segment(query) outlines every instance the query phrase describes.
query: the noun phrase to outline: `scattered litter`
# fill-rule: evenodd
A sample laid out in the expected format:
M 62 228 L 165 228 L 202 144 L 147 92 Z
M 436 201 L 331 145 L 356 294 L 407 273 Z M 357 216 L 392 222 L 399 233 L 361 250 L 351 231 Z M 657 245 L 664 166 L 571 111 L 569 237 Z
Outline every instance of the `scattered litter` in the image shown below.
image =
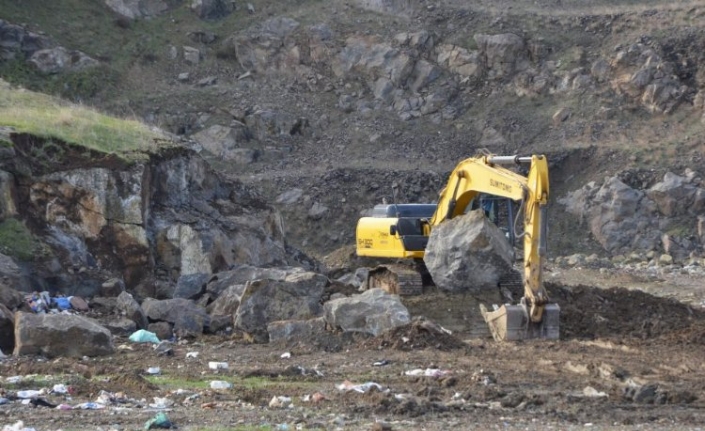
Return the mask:
M 380 391 L 383 391 L 383 387 L 379 384 L 374 382 L 368 382 L 361 384 L 355 384 L 347 380 L 342 383 L 337 385 L 336 384 L 336 388 L 341 391 L 350 392 L 348 391 L 353 391 L 361 393 L 365 393 L 374 388 Z
M 270 408 L 285 408 L 289 407 L 292 403 L 292 399 L 290 397 L 282 396 L 275 396 L 270 400 L 269 405 Z
M 10 401 L 9 399 L 2 397 L 0 397 L 0 405 L 8 404 Z
M 133 350 L 135 349 L 131 346 L 126 344 L 120 344 L 122 345 L 118 345 L 117 349 L 120 350 Z
M 157 375 L 161 373 L 161 371 L 160 367 L 150 367 L 146 370 L 147 374 L 153 375 Z
M 18 391 L 17 394 L 16 394 L 18 398 L 23 399 L 29 399 L 39 397 L 37 396 L 42 395 L 42 391 L 36 390 L 25 390 L 21 391 Z
M 604 392 L 599 391 L 594 388 L 590 386 L 588 386 L 583 389 L 583 395 L 587 397 L 593 397 L 597 398 L 608 397 L 608 394 Z
M 13 376 L 5 378 L 5 381 L 10 384 L 15 384 L 20 382 L 23 378 L 22 376 Z
M 385 366 L 390 364 L 391 362 L 388 360 L 384 359 L 384 360 L 377 361 L 373 363 L 373 366 Z
M 162 412 L 160 412 L 153 418 L 147 421 L 143 429 L 146 430 L 158 428 L 166 429 L 170 429 L 173 425 L 166 414 Z
M 218 370 L 225 369 L 227 370 L 229 366 L 227 362 L 209 362 L 209 368 L 212 370 Z
M 200 352 L 196 351 L 191 351 L 193 352 L 187 352 L 186 354 L 186 358 L 197 358 Z
M 157 353 L 158 356 L 173 356 L 173 352 L 172 345 L 173 344 L 168 341 L 164 340 L 155 345 L 154 348 Z
M 159 340 L 155 333 L 142 329 L 140 329 L 132 334 L 129 338 L 130 341 L 140 343 L 150 342 L 155 344 L 159 344 Z
M 90 410 L 95 410 L 104 409 L 106 405 L 93 402 L 85 402 L 87 403 L 82 403 L 75 406 L 74 407 L 75 409 Z
M 51 391 L 51 393 L 60 394 L 65 394 L 69 393 L 69 390 L 65 385 L 61 384 L 58 384 L 54 385 Z
M 8 356 L 4 354 L 0 348 L 0 359 L 8 358 L 6 357 Z
M 451 373 L 449 372 L 451 371 L 432 368 L 428 368 L 424 370 L 422 369 L 407 370 L 404 374 L 408 376 L 419 376 L 432 377 L 436 378 L 445 376 Z
M 58 410 L 72 410 L 73 408 L 73 406 L 66 404 L 60 404 L 55 408 Z
M 291 358 L 292 354 L 290 352 L 286 352 L 284 353 L 280 356 L 282 359 L 286 359 Z
M 305 402 L 310 402 L 317 403 L 322 401 L 326 399 L 326 398 L 322 393 L 318 392 L 315 393 L 309 396 L 308 394 L 302 397 L 302 401 Z
M 211 381 L 210 384 L 211 389 L 228 389 L 232 387 L 232 384 L 226 381 Z
M 19 421 L 12 425 L 5 425 L 2 429 L 2 431 L 36 431 L 35 428 L 25 427 L 23 421 Z
M 165 409 L 172 406 L 175 402 L 165 397 L 154 397 L 154 403 L 149 404 L 149 407 L 157 409 Z
M 280 431 L 288 431 L 291 429 L 289 425 L 286 423 L 281 423 L 283 424 L 278 424 L 275 429 L 275 430 Z

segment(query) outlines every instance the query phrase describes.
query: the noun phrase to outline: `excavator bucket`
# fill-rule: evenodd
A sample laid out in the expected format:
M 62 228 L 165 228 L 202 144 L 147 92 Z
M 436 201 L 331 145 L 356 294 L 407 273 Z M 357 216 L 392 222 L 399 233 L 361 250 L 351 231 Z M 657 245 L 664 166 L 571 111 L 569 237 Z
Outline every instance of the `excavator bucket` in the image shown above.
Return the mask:
M 523 304 L 517 305 L 512 305 L 506 304 L 493 311 L 489 311 L 482 303 L 480 307 L 482 315 L 488 325 L 493 337 L 497 341 L 511 341 L 531 339 L 540 339 L 555 340 L 559 339 L 559 319 L 560 309 L 557 304 L 547 304 L 544 309 L 542 321 L 538 323 L 534 323 L 530 321 L 528 308 Z

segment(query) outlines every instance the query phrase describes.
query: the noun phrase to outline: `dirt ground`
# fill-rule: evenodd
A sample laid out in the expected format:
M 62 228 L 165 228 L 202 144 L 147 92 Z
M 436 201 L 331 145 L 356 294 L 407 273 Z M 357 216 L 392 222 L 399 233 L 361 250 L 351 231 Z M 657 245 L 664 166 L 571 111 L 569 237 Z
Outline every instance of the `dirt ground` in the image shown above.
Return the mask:
M 199 340 L 176 343 L 171 356 L 159 356 L 151 345 L 136 345 L 123 338 L 116 338 L 117 353 L 109 357 L 73 359 L 11 358 L 0 361 L 2 395 L 11 399 L 21 390 L 51 388 L 58 383 L 69 387 L 69 394 L 41 394 L 39 400 L 73 406 L 101 399 L 108 404 L 102 410 L 60 410 L 17 400 L 0 406 L 0 424 L 15 424 L 20 420 L 37 430 L 127 430 L 140 429 L 161 410 L 179 430 L 391 429 L 396 430 L 498 429 L 559 430 L 582 429 L 700 429 L 705 420 L 705 369 L 702 352 L 705 341 L 705 313 L 699 305 L 674 300 L 674 291 L 691 300 L 703 288 L 685 275 L 668 280 L 639 282 L 625 274 L 595 274 L 581 270 L 561 270 L 546 283 L 551 294 L 561 306 L 561 340 L 496 343 L 473 332 L 472 299 L 435 292 L 405 300 L 414 315 L 426 314 L 454 332 L 450 335 L 431 334 L 415 323 L 377 338 L 330 333 L 299 345 L 251 345 L 238 336 L 207 336 Z M 339 385 L 377 383 L 365 393 L 340 389 Z M 210 383 L 221 379 L 233 385 L 228 389 L 210 389 Z M 228 370 L 210 370 L 210 361 L 228 362 Z M 661 285 L 666 298 L 649 295 L 636 287 L 654 291 Z M 148 367 L 160 367 L 159 375 L 148 375 Z M 631 289 L 610 287 L 621 282 Z M 12 376 L 25 376 L 17 383 Z M 591 279 L 593 288 L 583 284 Z

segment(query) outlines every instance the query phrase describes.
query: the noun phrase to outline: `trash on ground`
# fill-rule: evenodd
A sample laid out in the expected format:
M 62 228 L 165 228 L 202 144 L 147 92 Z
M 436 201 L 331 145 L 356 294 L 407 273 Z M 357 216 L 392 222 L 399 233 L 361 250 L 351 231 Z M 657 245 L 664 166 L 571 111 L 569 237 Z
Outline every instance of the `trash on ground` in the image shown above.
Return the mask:
M 385 366 L 390 364 L 391 362 L 388 360 L 384 359 L 384 360 L 377 361 L 373 363 L 373 366 Z
M 172 356 L 173 354 L 172 343 L 168 341 L 164 340 L 155 345 L 154 348 L 157 353 L 158 356 Z
M 153 375 L 157 375 L 161 373 L 161 371 L 160 367 L 150 367 L 146 370 L 147 374 Z
M 211 389 L 228 389 L 232 387 L 232 384 L 226 381 L 211 381 L 210 384 Z
M 590 386 L 588 386 L 583 389 L 583 395 L 587 397 L 593 397 L 597 398 L 608 397 L 608 394 L 604 392 L 596 390 L 596 389 Z
M 29 400 L 31 405 L 35 407 L 42 407 L 55 408 L 57 404 L 53 404 L 49 402 L 42 398 L 33 398 Z
M 380 391 L 384 391 L 382 386 L 380 384 L 373 382 L 368 382 L 361 384 L 355 384 L 347 380 L 342 383 L 335 386 L 338 390 L 346 392 L 353 391 L 361 393 L 365 393 L 374 388 Z
M 60 404 L 55 408 L 58 410 L 72 410 L 73 408 L 73 406 L 66 404 Z
M 433 368 L 428 368 L 426 369 L 421 369 L 407 370 L 404 374 L 408 376 L 421 376 L 438 378 L 439 377 L 443 377 L 452 373 L 448 370 L 444 370 Z
M 209 362 L 209 367 L 211 370 L 215 370 L 228 369 L 229 366 L 227 362 Z
M 8 404 L 11 401 L 8 398 L 0 397 L 0 405 Z
M 54 385 L 51 391 L 51 393 L 60 394 L 65 394 L 69 393 L 69 388 L 67 387 L 63 384 L 58 384 Z
M 36 431 L 35 428 L 25 427 L 23 421 L 19 421 L 12 425 L 5 425 L 2 429 L 2 431 Z
M 164 397 L 153 397 L 154 401 L 154 403 L 150 403 L 149 406 L 150 408 L 161 409 L 165 409 L 171 407 L 174 403 L 174 401 L 168 398 Z
M 21 399 L 28 399 L 35 398 L 43 394 L 43 392 L 39 390 L 21 390 L 23 391 L 17 391 L 16 396 Z
M 282 396 L 275 396 L 270 400 L 269 405 L 270 408 L 285 408 L 289 407 L 292 403 L 292 399 L 290 397 Z
M 172 428 L 173 425 L 166 414 L 162 412 L 160 412 L 151 419 L 146 422 L 143 429 L 146 430 L 159 428 L 166 429 Z
M 93 402 L 85 402 L 87 403 L 82 403 L 75 406 L 74 405 L 74 409 L 91 410 L 95 410 L 104 409 L 106 405 L 102 404 Z
M 310 395 L 308 394 L 303 396 L 302 399 L 303 402 L 310 402 L 317 403 L 322 401 L 326 399 L 325 395 L 319 392 Z
M 197 358 L 200 352 L 196 351 L 191 351 L 193 352 L 187 352 L 186 354 L 186 358 Z
M 150 342 L 155 344 L 159 344 L 160 340 L 158 338 L 155 333 L 142 329 L 137 331 L 130 335 L 129 340 L 133 342 L 141 343 Z
M 11 384 L 15 384 L 20 382 L 21 380 L 22 382 L 23 376 L 12 376 L 5 378 L 5 382 Z
M 290 356 L 292 356 L 290 352 L 287 352 L 283 353 L 280 357 L 283 359 L 287 359 L 292 357 Z

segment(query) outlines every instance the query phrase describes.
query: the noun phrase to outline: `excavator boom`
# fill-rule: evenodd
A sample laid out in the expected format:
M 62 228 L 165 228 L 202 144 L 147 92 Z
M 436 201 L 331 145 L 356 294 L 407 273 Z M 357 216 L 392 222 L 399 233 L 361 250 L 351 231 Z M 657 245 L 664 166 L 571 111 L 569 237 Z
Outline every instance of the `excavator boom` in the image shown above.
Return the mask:
M 495 340 L 517 340 L 530 338 L 559 339 L 559 306 L 550 302 L 544 286 L 542 270 L 546 255 L 546 209 L 549 193 L 548 164 L 545 155 L 535 155 L 527 157 L 486 155 L 461 161 L 452 172 L 445 187 L 441 192 L 436 206 L 425 208 L 426 212 L 434 211 L 431 217 L 403 216 L 402 211 L 413 211 L 416 207 L 412 204 L 392 205 L 396 213 L 379 218 L 370 217 L 361 219 L 358 223 L 357 234 L 357 254 L 362 256 L 422 259 L 432 229 L 445 221 L 464 214 L 472 202 L 481 195 L 491 195 L 510 199 L 521 203 L 523 210 L 523 275 L 524 295 L 519 305 L 506 304 L 489 311 L 483 304 L 481 312 Z M 528 165 L 529 171 L 526 177 L 506 168 L 509 165 Z M 517 226 L 510 226 L 514 231 Z

